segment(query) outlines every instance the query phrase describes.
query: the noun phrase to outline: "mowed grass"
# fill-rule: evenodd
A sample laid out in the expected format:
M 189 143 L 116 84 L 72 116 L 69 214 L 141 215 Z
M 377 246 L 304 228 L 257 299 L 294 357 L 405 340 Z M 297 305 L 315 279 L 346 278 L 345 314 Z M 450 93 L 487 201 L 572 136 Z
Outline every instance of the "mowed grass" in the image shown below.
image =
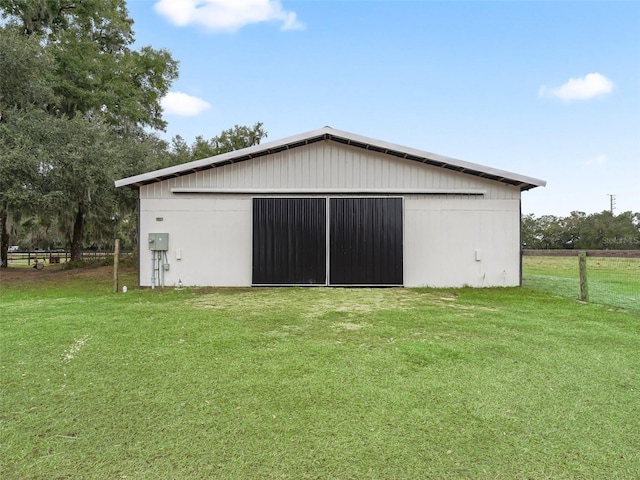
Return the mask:
M 640 258 L 587 257 L 587 277 L 588 297 L 590 302 L 612 305 L 640 311 Z M 580 298 L 579 261 L 577 256 L 566 257 L 542 256 L 523 256 L 523 283 L 525 287 L 531 288 L 575 299 Z
M 424 478 L 443 479 L 640 479 L 640 319 L 637 312 L 587 304 L 526 289 L 353 289 L 297 288 L 148 290 L 133 288 L 131 274 L 124 278 L 130 292 L 113 295 L 108 268 L 90 279 L 62 271 L 30 282 L 2 282 L 0 478 L 7 479 L 180 479 L 195 478 L 362 479 Z

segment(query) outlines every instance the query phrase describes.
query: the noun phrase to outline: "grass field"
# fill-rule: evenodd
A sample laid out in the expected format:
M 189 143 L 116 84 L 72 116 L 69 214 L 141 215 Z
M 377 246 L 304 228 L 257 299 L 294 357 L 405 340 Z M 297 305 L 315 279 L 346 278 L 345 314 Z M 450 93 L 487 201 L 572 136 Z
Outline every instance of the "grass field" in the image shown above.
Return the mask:
M 587 257 L 587 283 L 590 302 L 612 305 L 640 311 L 640 258 L 621 258 Z M 578 262 L 577 256 L 565 257 L 541 256 L 523 256 L 523 286 L 575 299 L 580 298 L 580 286 Z
M 368 479 L 420 478 L 449 479 L 640 479 L 640 316 L 637 312 L 584 303 L 524 288 L 435 290 L 417 289 L 137 289 L 128 270 L 122 282 L 130 287 L 126 294 L 112 294 L 109 268 L 65 271 L 48 268 L 40 272 L 24 268 L 2 276 L 0 448 L 0 479 L 185 479 L 189 478 Z

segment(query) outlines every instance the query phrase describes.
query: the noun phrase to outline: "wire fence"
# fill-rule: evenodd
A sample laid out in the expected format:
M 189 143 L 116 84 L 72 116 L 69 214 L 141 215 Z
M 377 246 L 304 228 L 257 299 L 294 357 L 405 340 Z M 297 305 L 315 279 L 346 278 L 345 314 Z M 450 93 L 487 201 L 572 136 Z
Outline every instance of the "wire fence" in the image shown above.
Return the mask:
M 523 286 L 559 295 L 591 302 L 636 310 L 640 310 L 640 251 L 602 251 L 592 250 L 579 252 L 574 250 L 524 250 L 523 255 Z
M 7 257 L 9 267 L 29 267 L 34 265 L 37 259 L 38 262 L 44 262 L 45 265 L 63 264 L 70 261 L 70 251 L 59 250 L 53 251 L 18 251 L 8 252 Z M 82 261 L 98 260 L 112 258 L 114 254 L 112 251 L 99 251 L 90 250 L 82 252 Z

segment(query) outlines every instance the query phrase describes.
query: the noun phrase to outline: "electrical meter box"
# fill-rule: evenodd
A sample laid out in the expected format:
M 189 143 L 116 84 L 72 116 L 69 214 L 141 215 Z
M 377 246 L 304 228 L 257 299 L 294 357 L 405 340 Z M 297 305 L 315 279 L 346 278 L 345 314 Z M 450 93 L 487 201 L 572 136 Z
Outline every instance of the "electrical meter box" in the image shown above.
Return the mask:
M 168 251 L 169 233 L 149 233 L 148 244 L 149 242 L 149 250 L 156 251 Z

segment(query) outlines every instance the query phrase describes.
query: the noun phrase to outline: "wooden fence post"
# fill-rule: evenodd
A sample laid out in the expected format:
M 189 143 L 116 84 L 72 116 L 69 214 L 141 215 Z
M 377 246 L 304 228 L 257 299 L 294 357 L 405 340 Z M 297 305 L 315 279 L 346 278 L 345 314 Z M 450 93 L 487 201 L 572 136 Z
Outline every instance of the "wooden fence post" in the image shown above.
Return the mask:
M 588 295 L 587 272 L 587 257 L 586 252 L 580 252 L 578 257 L 579 259 L 579 266 L 580 288 L 580 299 L 584 302 L 588 302 Z
M 118 272 L 120 252 L 120 240 L 115 238 L 114 257 L 114 293 L 118 293 L 119 289 L 119 272 Z

